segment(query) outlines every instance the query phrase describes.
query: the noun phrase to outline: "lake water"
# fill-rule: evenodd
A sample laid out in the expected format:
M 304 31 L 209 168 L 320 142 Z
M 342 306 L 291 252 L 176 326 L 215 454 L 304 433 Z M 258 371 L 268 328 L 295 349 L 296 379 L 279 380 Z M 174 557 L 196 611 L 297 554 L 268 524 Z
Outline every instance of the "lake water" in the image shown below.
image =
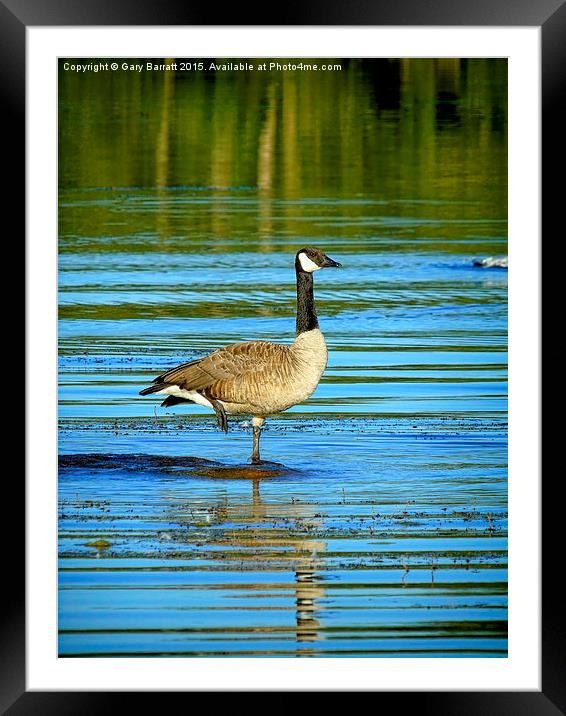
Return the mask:
M 473 266 L 474 259 L 507 254 L 506 64 L 504 60 L 450 60 L 342 61 L 343 71 L 320 75 L 313 73 L 60 73 L 59 200 L 59 651 L 61 656 L 507 656 L 507 271 Z M 158 397 L 137 395 L 160 371 L 232 342 L 259 338 L 290 343 L 294 336 L 294 253 L 305 245 L 318 245 L 345 268 L 315 274 L 316 307 L 329 350 L 329 365 L 315 394 L 306 402 L 266 421 L 261 455 L 270 465 L 249 466 L 252 440 L 249 422 L 233 417 L 227 436 L 217 430 L 213 413 L 193 404 L 163 410 Z

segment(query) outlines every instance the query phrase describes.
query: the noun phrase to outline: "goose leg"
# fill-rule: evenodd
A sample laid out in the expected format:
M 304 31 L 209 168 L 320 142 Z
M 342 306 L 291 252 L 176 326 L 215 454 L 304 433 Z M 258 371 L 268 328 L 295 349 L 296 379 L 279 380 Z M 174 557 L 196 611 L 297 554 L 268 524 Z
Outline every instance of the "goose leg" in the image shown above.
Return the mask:
M 260 441 L 261 430 L 264 423 L 264 418 L 254 416 L 252 419 L 253 431 L 253 451 L 251 457 L 251 463 L 257 464 L 261 462 L 259 445 Z
M 216 414 L 217 421 L 219 429 L 223 430 L 226 434 L 228 431 L 228 425 L 226 412 L 222 403 L 209 396 L 206 397 L 210 402 Z

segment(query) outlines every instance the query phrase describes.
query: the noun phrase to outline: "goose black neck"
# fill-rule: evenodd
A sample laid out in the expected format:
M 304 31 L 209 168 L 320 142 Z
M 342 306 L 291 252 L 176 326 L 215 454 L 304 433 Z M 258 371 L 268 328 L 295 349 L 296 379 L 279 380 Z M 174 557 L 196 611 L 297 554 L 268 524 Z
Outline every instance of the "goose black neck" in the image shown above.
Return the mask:
M 310 330 L 317 329 L 319 326 L 314 304 L 313 279 L 312 273 L 306 272 L 299 267 L 296 268 L 297 287 L 297 307 L 296 330 L 297 335 Z

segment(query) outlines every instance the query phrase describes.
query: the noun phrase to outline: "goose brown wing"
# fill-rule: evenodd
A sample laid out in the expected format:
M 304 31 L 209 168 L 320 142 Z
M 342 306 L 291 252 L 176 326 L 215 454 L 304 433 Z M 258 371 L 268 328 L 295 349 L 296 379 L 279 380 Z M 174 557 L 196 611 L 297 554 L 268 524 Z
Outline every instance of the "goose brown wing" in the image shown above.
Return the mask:
M 235 400 L 239 396 L 243 402 L 246 398 L 246 385 L 261 379 L 261 374 L 267 369 L 271 371 L 279 364 L 288 360 L 290 347 L 265 341 L 252 341 L 248 342 L 232 344 L 216 351 L 206 357 L 181 365 L 166 372 L 156 378 L 155 382 L 177 385 L 188 390 L 198 390 L 211 389 L 211 394 L 216 398 Z

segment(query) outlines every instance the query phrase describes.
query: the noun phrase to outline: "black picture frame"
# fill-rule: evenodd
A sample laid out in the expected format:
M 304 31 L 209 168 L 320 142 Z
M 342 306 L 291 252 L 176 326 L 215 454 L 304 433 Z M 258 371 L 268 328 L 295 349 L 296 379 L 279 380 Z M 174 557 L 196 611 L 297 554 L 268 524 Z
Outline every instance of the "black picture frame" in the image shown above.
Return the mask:
M 521 26 L 540 26 L 542 41 L 542 74 L 544 225 L 560 227 L 557 212 L 562 208 L 562 183 L 554 179 L 561 176 L 564 151 L 563 109 L 564 105 L 563 77 L 566 66 L 566 0 L 475 0 L 469 3 L 462 0 L 354 0 L 350 3 L 306 2 L 287 1 L 259 11 L 235 2 L 221 9 L 214 5 L 175 0 L 164 3 L 139 0 L 0 0 L 0 85 L 2 114 L 6 127 L 4 137 L 14 154 L 5 191 L 5 204 L 21 222 L 25 214 L 25 84 L 26 26 L 172 25 L 272 25 Z M 542 583 L 542 688 L 540 692 L 507 691 L 495 692 L 381 692 L 375 696 L 381 709 L 390 701 L 393 708 L 413 708 L 415 713 L 497 716 L 546 715 L 566 714 L 566 651 L 561 589 L 556 589 L 557 569 L 552 557 L 553 545 L 560 544 L 560 502 L 547 494 L 543 502 L 543 542 L 545 546 Z M 3 550 L 5 607 L 0 613 L 0 711 L 5 714 L 85 714 L 131 710 L 140 694 L 146 707 L 159 704 L 163 709 L 164 692 L 97 692 L 25 691 L 25 520 L 21 517 L 17 528 L 10 529 L 10 548 Z M 24 518 L 24 479 L 17 481 L 15 472 L 4 482 L 5 505 L 21 505 Z M 182 698 L 187 707 L 187 693 L 167 693 Z

